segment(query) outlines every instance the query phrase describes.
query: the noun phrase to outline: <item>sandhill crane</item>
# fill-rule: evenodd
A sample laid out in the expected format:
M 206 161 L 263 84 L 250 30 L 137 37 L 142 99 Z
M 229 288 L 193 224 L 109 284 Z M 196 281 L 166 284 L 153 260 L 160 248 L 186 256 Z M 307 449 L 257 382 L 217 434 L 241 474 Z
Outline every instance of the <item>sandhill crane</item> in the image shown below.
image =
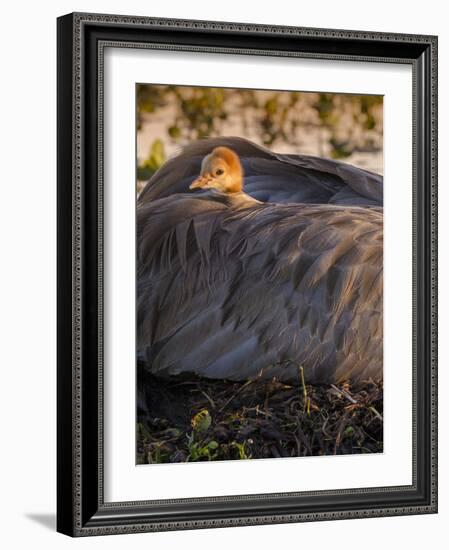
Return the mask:
M 354 382 L 382 376 L 383 334 L 383 236 L 382 177 L 340 162 L 301 155 L 278 155 L 241 138 L 216 138 L 193 143 L 164 165 L 147 184 L 138 201 L 137 258 L 137 345 L 139 358 L 152 373 L 162 375 L 193 373 L 206 377 L 236 380 L 276 378 L 284 382 L 298 382 L 299 367 L 303 367 L 306 380 L 312 383 L 332 383 L 350 379 Z

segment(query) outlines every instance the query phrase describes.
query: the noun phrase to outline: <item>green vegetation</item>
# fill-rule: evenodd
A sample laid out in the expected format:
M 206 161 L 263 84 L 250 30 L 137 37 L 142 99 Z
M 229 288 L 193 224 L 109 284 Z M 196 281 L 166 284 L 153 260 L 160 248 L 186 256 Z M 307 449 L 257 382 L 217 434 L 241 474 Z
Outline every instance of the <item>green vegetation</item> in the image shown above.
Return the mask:
M 356 151 L 375 151 L 382 147 L 382 96 L 321 93 L 287 92 L 180 86 L 167 86 L 140 84 L 137 88 L 137 112 L 139 129 L 143 127 L 143 122 L 159 116 L 164 120 L 165 135 L 160 135 L 151 146 L 148 157 L 138 168 L 138 180 L 148 179 L 165 159 L 161 139 L 178 144 L 184 144 L 196 139 L 223 135 L 224 129 L 235 128 L 234 135 L 242 135 L 270 147 L 282 143 L 298 145 L 300 130 L 307 133 L 311 129 L 320 129 L 323 140 L 330 148 L 330 155 L 335 158 L 346 158 Z M 153 147 L 162 148 L 162 153 L 153 151 Z
M 160 167 L 165 163 L 166 157 L 163 143 L 160 139 L 156 139 L 151 145 L 147 159 L 137 168 L 137 180 L 148 180 L 157 170 Z

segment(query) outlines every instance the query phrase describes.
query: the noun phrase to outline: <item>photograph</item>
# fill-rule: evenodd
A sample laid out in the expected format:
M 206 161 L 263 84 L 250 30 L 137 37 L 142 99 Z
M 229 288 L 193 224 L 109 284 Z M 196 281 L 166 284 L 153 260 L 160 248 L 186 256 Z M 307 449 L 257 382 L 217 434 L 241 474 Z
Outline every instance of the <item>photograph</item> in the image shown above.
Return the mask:
M 362 540 L 371 519 L 438 513 L 437 347 L 437 283 L 438 35 L 408 31 L 403 17 L 368 31 L 357 25 L 334 26 L 325 21 L 310 27 L 264 21 L 230 22 L 192 18 L 190 5 L 187 19 L 77 12 L 57 17 L 57 531 L 73 537 L 198 530 L 293 523 L 338 524 L 336 520 L 365 519 L 354 539 Z M 317 531 L 313 531 L 306 543 L 315 544 Z
M 135 90 L 136 140 L 136 179 L 125 183 L 136 187 L 136 465 L 383 453 L 383 175 L 384 167 L 383 96 L 314 91 L 206 87 L 139 82 Z

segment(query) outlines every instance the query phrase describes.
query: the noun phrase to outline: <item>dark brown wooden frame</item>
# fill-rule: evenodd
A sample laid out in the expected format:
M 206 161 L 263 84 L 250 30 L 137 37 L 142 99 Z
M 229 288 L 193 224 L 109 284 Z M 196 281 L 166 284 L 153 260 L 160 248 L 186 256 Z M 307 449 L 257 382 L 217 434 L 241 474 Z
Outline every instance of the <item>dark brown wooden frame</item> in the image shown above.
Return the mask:
M 437 512 L 437 398 L 436 363 L 437 331 L 436 272 L 437 246 L 436 226 L 437 160 L 437 37 L 412 35 L 196 21 L 166 20 L 138 17 L 86 14 L 71 14 L 58 18 L 58 493 L 57 530 L 75 536 L 335 519 Z M 414 308 L 413 391 L 413 482 L 411 486 L 294 493 L 154 501 L 131 502 L 105 503 L 103 497 L 102 458 L 103 393 L 102 332 L 102 213 L 103 203 L 102 170 L 102 123 L 103 49 L 105 45 L 220 52 L 226 55 L 240 54 L 307 57 L 411 64 L 413 69 L 413 165 L 414 221 L 413 304 Z

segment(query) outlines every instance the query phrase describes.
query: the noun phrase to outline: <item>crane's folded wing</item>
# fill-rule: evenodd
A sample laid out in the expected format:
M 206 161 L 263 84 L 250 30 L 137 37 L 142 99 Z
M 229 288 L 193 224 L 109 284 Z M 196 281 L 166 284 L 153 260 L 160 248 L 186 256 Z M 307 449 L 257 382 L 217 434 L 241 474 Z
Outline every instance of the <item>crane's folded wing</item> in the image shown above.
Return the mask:
M 140 358 L 152 372 L 162 374 L 193 372 L 207 377 L 241 380 L 255 376 L 276 377 L 284 381 L 297 381 L 300 364 L 304 368 L 309 382 L 330 382 L 351 378 L 357 380 L 382 376 L 382 209 L 302 204 L 249 204 L 240 208 L 232 208 L 214 194 L 199 196 L 178 194 L 157 200 L 140 202 L 138 210 L 138 350 Z

